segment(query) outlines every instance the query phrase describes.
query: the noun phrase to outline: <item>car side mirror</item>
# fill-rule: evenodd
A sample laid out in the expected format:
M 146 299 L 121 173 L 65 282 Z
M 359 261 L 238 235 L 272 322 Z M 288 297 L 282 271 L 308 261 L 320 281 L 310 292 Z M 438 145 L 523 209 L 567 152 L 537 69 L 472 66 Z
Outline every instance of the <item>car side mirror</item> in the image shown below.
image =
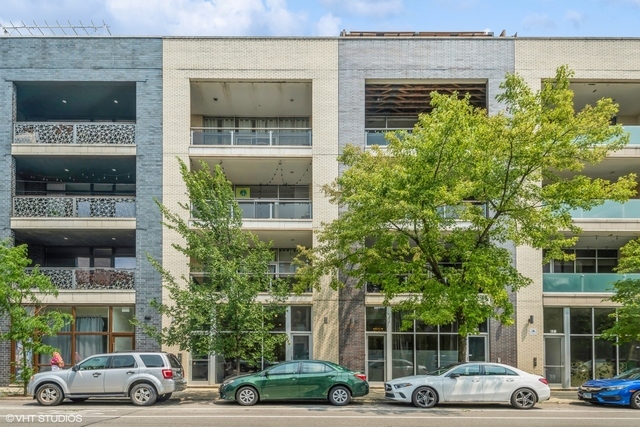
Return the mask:
M 74 372 L 77 372 L 79 369 L 79 365 L 75 365 L 70 369 Z
M 459 373 L 451 373 L 449 376 L 449 378 L 454 379 L 456 379 L 461 376 L 460 375 Z
M 264 370 L 266 371 L 262 371 L 261 374 L 262 377 L 267 377 L 268 375 L 268 371 Z

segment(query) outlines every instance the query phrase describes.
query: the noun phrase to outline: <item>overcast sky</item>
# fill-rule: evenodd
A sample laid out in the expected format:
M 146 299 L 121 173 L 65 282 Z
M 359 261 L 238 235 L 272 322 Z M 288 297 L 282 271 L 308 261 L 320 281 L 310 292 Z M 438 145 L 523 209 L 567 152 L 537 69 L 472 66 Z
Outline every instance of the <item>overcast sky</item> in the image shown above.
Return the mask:
M 6 28 L 23 25 L 34 26 L 56 25 L 56 21 L 62 25 L 107 24 L 111 35 L 188 36 L 338 36 L 341 30 L 353 31 L 489 31 L 497 35 L 504 29 L 507 35 L 565 37 L 640 37 L 640 0 L 0 0 L 0 25 Z

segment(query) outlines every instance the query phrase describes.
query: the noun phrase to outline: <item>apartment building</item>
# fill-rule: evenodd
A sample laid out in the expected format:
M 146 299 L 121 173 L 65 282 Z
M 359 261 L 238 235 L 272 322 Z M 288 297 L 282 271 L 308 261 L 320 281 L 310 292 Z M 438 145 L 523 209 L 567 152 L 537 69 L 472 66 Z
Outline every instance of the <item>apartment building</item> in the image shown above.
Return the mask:
M 548 39 L 495 37 L 486 33 L 440 34 L 345 33 L 335 38 L 284 37 L 48 38 L 5 38 L 0 40 L 0 142 L 6 173 L 0 179 L 0 227 L 2 235 L 29 245 L 30 256 L 60 288 L 60 295 L 47 306 L 73 313 L 77 322 L 50 342 L 62 349 L 66 361 L 100 351 L 158 348 L 157 344 L 129 325 L 132 316 L 160 325 L 163 320 L 149 306 L 149 300 L 164 298 L 160 278 L 145 259 L 149 253 L 175 274 L 203 280 L 203 272 L 189 271 L 187 260 L 171 248 L 181 237 L 161 227 L 155 197 L 175 212 L 186 196 L 178 167 L 178 157 L 197 169 L 201 162 L 222 167 L 243 210 L 243 226 L 274 245 L 271 275 L 292 278 L 295 247 L 316 245 L 315 230 L 339 216 L 339 210 L 326 199 L 320 189 L 342 172 L 336 158 L 346 143 L 367 147 L 384 144 L 384 131 L 413 128 L 419 113 L 429 113 L 429 92 L 469 92 L 473 104 L 495 115 L 502 107 L 494 100 L 506 72 L 519 72 L 534 89 L 564 63 L 577 72 L 572 82 L 577 109 L 607 95 L 621 104 L 617 120 L 632 134 L 630 145 L 587 172 L 590 176 L 611 179 L 637 170 L 640 141 L 640 64 L 633 54 L 640 46 L 638 39 Z M 575 248 L 576 262 L 542 266 L 542 253 L 525 247 L 510 247 L 519 270 L 534 280 L 531 286 L 510 297 L 516 306 L 516 325 L 507 328 L 491 320 L 468 339 L 469 361 L 497 360 L 545 376 L 557 387 L 576 386 L 586 378 L 606 376 L 638 363 L 640 350 L 637 346 L 616 347 L 597 338 L 615 307 L 606 301 L 621 246 L 638 235 L 640 211 L 635 199 L 623 204 L 610 202 L 589 212 L 575 212 L 575 221 L 586 231 Z M 336 292 L 326 285 L 289 298 L 286 315 L 273 331 L 288 336 L 275 361 L 310 358 L 331 360 L 365 372 L 372 383 L 427 370 L 457 357 L 456 325 L 416 326 L 400 331 L 398 315 L 385 306 L 374 284 L 360 290 L 348 285 Z M 223 355 L 196 355 L 169 348 L 180 355 L 191 385 L 206 385 L 220 383 L 225 375 Z M 9 362 L 18 350 L 15 344 L 1 343 L 0 358 Z M 9 371 L 0 373 L 0 381 L 8 382 Z

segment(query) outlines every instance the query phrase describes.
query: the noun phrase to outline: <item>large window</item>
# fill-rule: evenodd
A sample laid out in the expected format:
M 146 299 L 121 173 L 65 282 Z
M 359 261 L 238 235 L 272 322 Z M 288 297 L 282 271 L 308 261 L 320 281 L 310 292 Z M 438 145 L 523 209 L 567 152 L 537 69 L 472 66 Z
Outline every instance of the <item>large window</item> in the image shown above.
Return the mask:
M 573 307 L 545 307 L 544 312 L 545 358 L 545 375 L 552 383 L 556 383 L 566 387 L 576 387 L 590 379 L 609 378 L 627 370 L 639 366 L 640 354 L 640 343 L 634 343 L 618 346 L 614 343 L 600 338 L 601 333 L 612 326 L 615 320 L 611 315 L 615 312 L 615 308 Z
M 107 352 L 132 350 L 134 346 L 134 326 L 130 323 L 133 319 L 134 313 L 134 306 L 81 306 L 63 307 L 47 306 L 44 310 L 53 310 L 71 314 L 74 319 L 73 323 L 65 326 L 56 336 L 43 338 L 43 342 L 59 349 L 67 368 L 92 355 Z M 50 369 L 49 361 L 52 355 L 42 354 L 36 357 L 36 363 L 41 371 Z
M 552 262 L 544 265 L 543 273 L 612 273 L 614 268 L 617 266 L 618 252 L 616 249 L 565 249 L 566 253 L 575 255 L 575 259 L 570 261 L 555 260 Z

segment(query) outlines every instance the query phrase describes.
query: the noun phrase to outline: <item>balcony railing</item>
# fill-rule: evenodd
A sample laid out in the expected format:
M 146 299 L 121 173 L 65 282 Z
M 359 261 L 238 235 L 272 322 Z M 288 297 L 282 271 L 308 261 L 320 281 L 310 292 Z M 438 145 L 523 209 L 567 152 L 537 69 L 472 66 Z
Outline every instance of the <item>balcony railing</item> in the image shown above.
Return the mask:
M 624 130 L 630 134 L 629 146 L 630 145 L 640 145 L 640 126 L 623 126 Z
M 640 279 L 640 273 L 632 274 L 600 273 L 543 273 L 543 292 L 558 293 L 613 293 L 613 284 L 618 281 L 628 279 Z
M 640 218 L 640 199 L 633 199 L 623 203 L 607 200 L 603 205 L 597 206 L 588 211 L 581 209 L 575 209 L 570 211 L 572 218 L 577 219 L 636 219 Z
M 135 197 L 107 197 L 99 196 L 87 197 L 33 196 L 15 196 L 13 199 L 14 204 L 13 209 L 13 217 L 26 217 L 37 218 L 41 217 L 50 218 L 136 218 Z
M 14 132 L 13 143 L 18 144 L 81 144 L 92 145 L 99 144 L 122 145 L 135 145 L 135 124 L 129 123 L 29 123 L 18 123 L 14 124 Z
M 294 287 L 297 282 L 297 280 L 294 273 L 267 273 L 270 277 L 269 283 L 266 288 L 263 289 L 264 292 L 268 292 L 271 287 L 272 282 L 277 278 L 283 280 L 288 286 L 290 291 L 293 292 Z M 207 273 L 203 272 L 190 272 L 191 281 L 200 285 L 204 285 L 213 286 L 209 278 Z M 302 292 L 307 293 L 312 292 L 312 289 L 306 289 Z
M 242 211 L 242 218 L 247 219 L 312 219 L 312 205 L 310 201 L 245 201 L 237 200 L 238 204 Z
M 312 146 L 311 129 L 307 128 L 249 128 L 245 129 L 229 128 L 210 128 L 198 127 L 191 130 L 191 144 L 198 146 L 206 145 L 223 146 Z
M 367 146 L 379 145 L 380 146 L 387 146 L 388 142 L 385 138 L 385 134 L 389 132 L 403 131 L 411 132 L 412 128 L 368 128 L 370 129 L 365 129 L 366 143 Z
M 97 268 L 60 268 L 42 267 L 38 270 L 50 279 L 53 285 L 62 290 L 130 290 L 135 289 L 135 270 L 131 269 Z M 33 269 L 25 269 L 29 272 Z

